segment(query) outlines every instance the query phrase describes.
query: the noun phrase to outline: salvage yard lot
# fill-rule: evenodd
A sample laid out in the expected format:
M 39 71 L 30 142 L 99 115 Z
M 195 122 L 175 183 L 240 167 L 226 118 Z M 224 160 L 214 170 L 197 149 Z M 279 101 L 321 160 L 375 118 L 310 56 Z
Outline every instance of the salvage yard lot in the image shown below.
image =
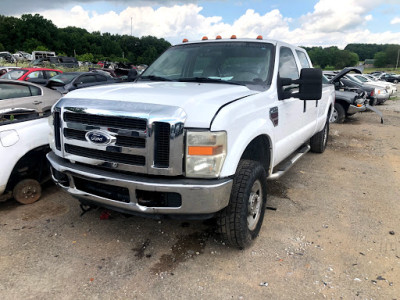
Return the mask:
M 326 297 L 336 299 L 394 299 L 400 296 L 400 100 L 390 100 L 378 107 L 383 113 L 384 125 L 376 113 L 368 112 L 354 115 L 343 124 L 331 124 L 329 147 L 322 155 L 309 153 L 279 181 L 269 183 L 268 208 L 260 236 L 250 248 L 241 251 L 224 246 L 214 233 L 212 222 L 196 221 L 158 220 L 130 217 L 112 212 L 109 218 L 101 218 L 103 210 L 92 210 L 81 216 L 81 211 L 76 200 L 49 183 L 41 200 L 31 205 L 22 206 L 11 200 L 0 204 L 0 292 L 2 299 L 278 299 L 322 299 Z

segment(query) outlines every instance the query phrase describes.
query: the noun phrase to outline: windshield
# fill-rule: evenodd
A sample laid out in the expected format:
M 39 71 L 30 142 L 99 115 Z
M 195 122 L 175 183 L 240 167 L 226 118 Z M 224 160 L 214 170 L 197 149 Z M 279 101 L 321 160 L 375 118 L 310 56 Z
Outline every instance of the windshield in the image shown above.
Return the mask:
M 23 76 L 23 75 L 29 71 L 26 70 L 14 70 L 10 71 L 0 77 L 2 79 L 7 79 L 16 80 Z
M 60 83 L 67 84 L 71 82 L 71 81 L 79 75 L 75 74 L 70 74 L 62 73 L 64 74 L 57 75 L 48 80 L 51 81 L 58 82 Z
M 169 49 L 152 64 L 141 76 L 140 80 L 174 81 L 193 82 L 208 82 L 223 83 L 240 84 L 244 85 L 248 84 L 269 85 L 271 80 L 272 70 L 272 63 L 274 46 L 268 43 L 242 42 L 214 42 L 210 43 L 199 43 L 175 46 Z

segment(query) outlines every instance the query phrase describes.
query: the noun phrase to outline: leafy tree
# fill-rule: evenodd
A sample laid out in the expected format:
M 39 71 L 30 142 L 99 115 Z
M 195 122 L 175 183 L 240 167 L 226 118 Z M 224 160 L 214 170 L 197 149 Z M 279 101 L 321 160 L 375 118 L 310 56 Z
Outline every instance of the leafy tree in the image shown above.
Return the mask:
M 393 67 L 396 65 L 400 49 L 400 45 L 388 45 L 385 51 L 386 56 L 386 60 L 387 64 Z
M 374 57 L 375 61 L 374 63 L 375 67 L 385 67 L 387 64 L 387 57 L 385 52 L 381 51 L 381 52 L 376 53 Z
M 361 61 L 365 61 L 367 59 L 372 59 L 377 52 L 384 51 L 385 47 L 385 45 L 372 44 L 358 43 L 354 43 L 352 44 L 348 44 L 345 48 L 344 50 L 347 50 L 355 53 L 358 54 L 359 58 Z
M 0 51 L 5 51 L 5 49 L 2 43 L 0 43 Z
M 94 61 L 94 57 L 92 53 L 84 53 L 86 54 L 78 55 L 77 58 L 79 61 L 93 62 Z
M 34 38 L 30 38 L 25 41 L 22 46 L 22 49 L 27 52 L 31 52 L 42 46 L 41 42 Z

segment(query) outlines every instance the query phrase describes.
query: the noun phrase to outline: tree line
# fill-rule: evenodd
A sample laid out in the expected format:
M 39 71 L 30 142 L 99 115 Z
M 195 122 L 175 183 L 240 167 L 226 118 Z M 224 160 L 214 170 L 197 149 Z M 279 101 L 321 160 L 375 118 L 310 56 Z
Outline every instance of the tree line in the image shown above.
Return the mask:
M 21 50 L 29 53 L 35 50 L 48 50 L 55 51 L 57 55 L 74 56 L 79 60 L 94 62 L 101 60 L 120 62 L 130 62 L 136 64 L 150 64 L 171 45 L 168 41 L 151 36 L 147 36 L 139 38 L 134 36 L 95 32 L 90 33 L 84 29 L 71 26 L 64 28 L 58 28 L 50 21 L 38 14 L 25 14 L 18 18 L 0 15 L 0 51 L 16 52 Z M 319 47 L 305 47 L 314 65 L 323 68 L 341 69 L 348 66 L 355 66 L 366 59 L 375 59 L 375 67 L 391 67 L 396 66 L 400 45 L 394 44 L 349 44 L 342 50 L 335 46 L 325 48 Z
M 171 45 L 168 41 L 151 36 L 147 36 L 139 38 L 134 36 L 95 32 L 90 33 L 84 29 L 71 26 L 64 28 L 58 28 L 50 21 L 38 14 L 33 15 L 29 14 L 25 14 L 18 18 L 0 15 L 0 51 L 9 51 L 13 53 L 17 51 L 24 51 L 30 53 L 36 50 L 49 51 L 47 50 L 55 51 L 57 55 L 74 56 L 79 60 L 94 62 L 104 60 L 118 62 L 128 62 L 136 64 L 149 64 L 152 62 Z
M 348 44 L 344 49 L 350 51 L 357 53 L 359 56 L 360 60 L 372 59 L 376 60 L 374 62 L 375 67 L 395 67 L 399 61 L 400 48 L 400 44 Z

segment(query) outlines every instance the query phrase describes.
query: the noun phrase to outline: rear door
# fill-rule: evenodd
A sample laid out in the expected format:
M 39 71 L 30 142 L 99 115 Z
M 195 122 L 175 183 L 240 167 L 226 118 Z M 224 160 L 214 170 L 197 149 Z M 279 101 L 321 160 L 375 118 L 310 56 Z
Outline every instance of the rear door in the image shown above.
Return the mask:
M 292 153 L 304 143 L 308 140 L 315 128 L 316 124 L 316 106 L 315 101 L 302 101 L 295 95 L 298 91 L 298 84 L 292 84 L 283 87 L 285 91 L 294 94 L 291 98 L 276 101 L 276 107 L 273 107 L 275 115 L 277 109 L 278 119 L 278 124 L 275 128 L 276 148 L 275 150 L 274 165 L 280 162 Z M 290 47 L 278 44 L 277 48 L 279 61 L 278 72 L 278 77 L 283 78 L 298 79 L 300 76 L 300 71 L 302 67 L 295 51 Z
M 40 70 L 36 71 L 34 71 L 27 75 L 25 79 L 25 81 L 32 82 L 37 84 L 44 85 L 47 83 L 47 79 L 45 74 L 44 71 Z
M 0 116 L 5 110 L 12 109 L 31 109 L 41 113 L 43 107 L 42 92 L 40 88 L 26 84 L 22 83 L 18 83 L 0 82 Z

